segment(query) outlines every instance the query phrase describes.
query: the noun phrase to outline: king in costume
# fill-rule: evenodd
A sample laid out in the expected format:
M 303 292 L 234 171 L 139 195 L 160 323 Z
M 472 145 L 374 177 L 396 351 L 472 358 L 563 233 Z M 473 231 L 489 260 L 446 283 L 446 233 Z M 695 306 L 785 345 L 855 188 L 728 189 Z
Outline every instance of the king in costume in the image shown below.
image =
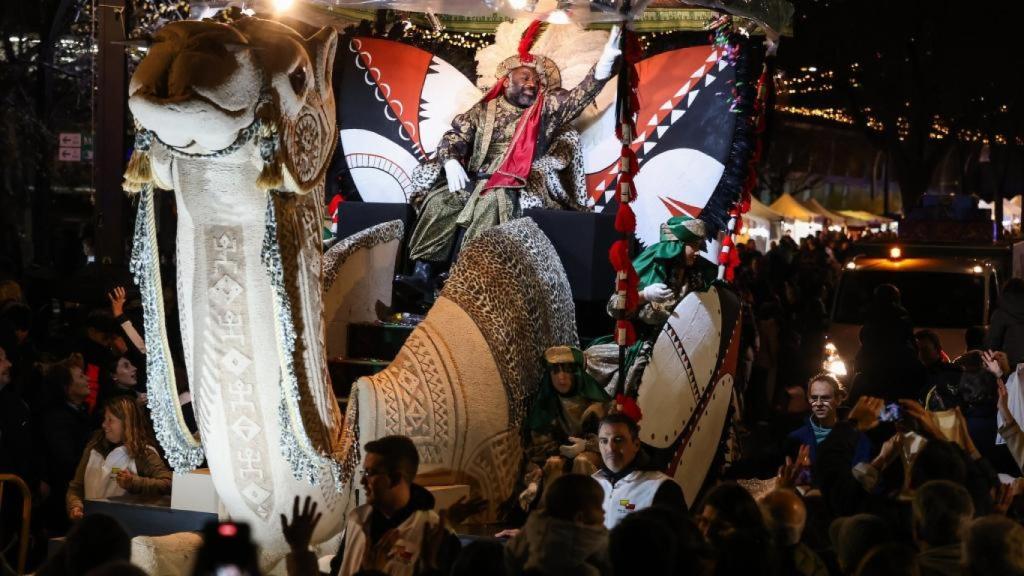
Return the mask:
M 544 181 L 531 176 L 535 159 L 541 158 L 561 133 L 595 98 L 611 75 L 614 62 L 618 54 L 619 28 L 614 28 L 596 65 L 578 85 L 569 90 L 561 89 L 561 74 L 555 62 L 545 56 L 530 54 L 529 49 L 539 30 L 540 22 L 535 20 L 524 33 L 517 55 L 507 58 L 498 66 L 495 83 L 481 101 L 453 120 L 452 129 L 443 135 L 437 149 L 437 162 L 422 167 L 420 178 L 426 180 L 417 225 L 410 238 L 409 254 L 415 265 L 413 276 L 400 276 L 399 280 L 422 292 L 428 292 L 434 265 L 448 260 L 458 228 L 464 229 L 463 242 L 468 241 L 487 229 L 521 216 L 520 194 L 537 192 L 527 189 Z M 443 165 L 445 181 L 437 182 Z

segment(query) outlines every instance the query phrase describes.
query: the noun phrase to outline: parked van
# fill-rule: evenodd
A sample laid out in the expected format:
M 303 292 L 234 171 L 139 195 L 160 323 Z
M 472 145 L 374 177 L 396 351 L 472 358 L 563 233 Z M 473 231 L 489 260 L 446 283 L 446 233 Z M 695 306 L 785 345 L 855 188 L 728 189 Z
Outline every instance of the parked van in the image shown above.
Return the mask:
M 866 310 L 876 287 L 881 284 L 893 284 L 900 290 L 902 306 L 908 311 L 915 330 L 929 329 L 937 333 L 947 355 L 953 360 L 966 351 L 965 331 L 972 326 L 987 327 L 991 310 L 997 301 L 999 288 L 995 267 L 987 260 L 955 257 L 945 258 L 937 257 L 903 258 L 899 248 L 892 248 L 889 258 L 855 258 L 845 265 L 836 288 L 826 349 L 826 368 L 840 376 L 854 369 L 853 361 L 860 347 L 859 336 Z

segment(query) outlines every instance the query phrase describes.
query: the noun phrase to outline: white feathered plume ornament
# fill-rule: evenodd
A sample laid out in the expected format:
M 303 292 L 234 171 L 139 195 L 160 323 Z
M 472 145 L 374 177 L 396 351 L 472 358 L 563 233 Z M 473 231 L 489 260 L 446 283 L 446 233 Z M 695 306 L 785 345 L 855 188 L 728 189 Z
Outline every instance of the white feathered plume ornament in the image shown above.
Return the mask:
M 561 88 L 570 89 L 579 84 L 597 61 L 609 36 L 606 31 L 586 31 L 576 23 L 564 25 L 547 25 L 528 49 L 531 54 L 548 58 L 558 67 L 561 78 Z M 478 51 L 475 58 L 477 62 L 477 86 L 485 91 L 489 90 L 498 79 L 497 72 L 501 64 L 509 57 L 517 54 L 523 35 L 533 22 L 532 18 L 522 18 L 500 24 L 495 32 L 495 43 Z

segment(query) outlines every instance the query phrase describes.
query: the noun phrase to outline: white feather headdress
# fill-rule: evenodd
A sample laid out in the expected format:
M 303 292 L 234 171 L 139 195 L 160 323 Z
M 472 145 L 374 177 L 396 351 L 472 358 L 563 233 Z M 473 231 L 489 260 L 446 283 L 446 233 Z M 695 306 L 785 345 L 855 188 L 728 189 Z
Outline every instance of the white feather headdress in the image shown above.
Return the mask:
M 604 31 L 586 31 L 576 23 L 562 25 L 548 25 L 538 37 L 531 48 L 529 53 L 550 59 L 559 68 L 562 89 L 571 89 L 580 83 L 598 60 L 608 37 L 608 33 Z M 492 87 L 497 79 L 496 73 L 504 60 L 517 54 L 519 44 L 524 32 L 532 22 L 534 18 L 519 18 L 514 21 L 501 23 L 495 32 L 495 43 L 478 51 L 475 58 L 477 62 L 477 86 L 485 91 Z

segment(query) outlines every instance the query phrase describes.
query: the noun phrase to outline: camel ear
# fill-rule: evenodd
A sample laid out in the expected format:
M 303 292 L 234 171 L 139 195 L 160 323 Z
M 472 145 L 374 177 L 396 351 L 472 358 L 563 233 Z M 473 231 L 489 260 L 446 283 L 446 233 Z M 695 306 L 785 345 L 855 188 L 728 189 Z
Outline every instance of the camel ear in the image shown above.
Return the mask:
M 317 33 L 306 40 L 311 53 L 311 58 L 314 63 L 316 84 L 318 89 L 321 93 L 332 90 L 332 77 L 334 60 L 338 39 L 338 35 L 335 29 L 331 27 L 324 27 Z

